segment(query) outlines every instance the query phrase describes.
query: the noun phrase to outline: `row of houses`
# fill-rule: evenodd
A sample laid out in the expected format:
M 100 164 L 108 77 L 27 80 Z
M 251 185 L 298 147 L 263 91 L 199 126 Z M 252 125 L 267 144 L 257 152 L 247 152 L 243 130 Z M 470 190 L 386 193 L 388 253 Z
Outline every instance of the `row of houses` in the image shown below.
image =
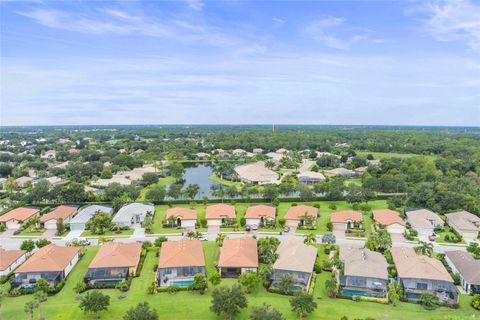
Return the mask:
M 22 207 L 16 208 L 0 216 L 0 223 L 5 225 L 6 229 L 19 230 L 24 222 L 32 218 L 39 217 L 39 223 L 43 225 L 46 229 L 53 230 L 57 230 L 57 221 L 62 221 L 70 226 L 70 230 L 85 230 L 87 222 L 92 218 L 95 213 L 102 212 L 110 215 L 114 214 L 111 206 L 95 205 L 87 206 L 81 209 L 77 206 L 64 205 L 60 205 L 47 213 L 40 216 L 40 209 L 33 207 Z M 113 216 L 112 223 L 124 226 L 131 227 L 142 223 L 146 216 L 154 214 L 154 206 L 151 204 L 137 203 L 130 203 L 121 207 L 117 213 Z

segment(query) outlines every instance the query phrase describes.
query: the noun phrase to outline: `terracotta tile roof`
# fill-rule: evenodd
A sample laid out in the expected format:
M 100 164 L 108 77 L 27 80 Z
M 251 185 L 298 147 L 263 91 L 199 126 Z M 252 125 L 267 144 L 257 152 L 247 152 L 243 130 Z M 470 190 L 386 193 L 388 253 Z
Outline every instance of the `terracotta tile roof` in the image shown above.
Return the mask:
M 161 248 L 158 267 L 161 268 L 184 267 L 189 266 L 205 266 L 205 263 L 202 245 L 201 241 L 187 238 L 183 238 L 183 239 L 175 241 L 167 241 L 163 243 Z
M 396 223 L 405 226 L 405 222 L 400 218 L 400 214 L 396 211 L 388 209 L 383 209 L 379 210 L 374 210 L 373 212 L 374 220 L 380 224 L 383 225 L 387 226 Z
M 273 269 L 304 272 L 311 273 L 313 270 L 316 259 L 317 253 L 317 248 L 314 246 L 309 246 L 303 243 L 303 241 L 295 239 L 289 240 L 282 240 L 277 250 L 279 257 L 273 265 Z
M 472 255 L 464 251 L 456 250 L 450 251 L 445 252 L 445 254 L 453 264 L 458 271 L 465 280 L 468 283 L 476 285 L 480 285 L 480 260 L 473 259 Z
M 251 207 L 250 205 L 246 211 L 245 218 L 254 218 L 267 217 L 273 219 L 275 219 L 276 212 L 276 208 L 274 206 L 264 205 L 252 205 Z
M 37 208 L 24 207 L 20 207 L 12 210 L 1 216 L 0 217 L 0 222 L 4 223 L 14 219 L 22 222 L 27 220 L 34 215 L 39 213 L 39 209 Z
M 207 207 L 206 212 L 206 219 L 220 219 L 224 217 L 233 218 L 237 217 L 236 216 L 235 208 L 233 205 L 223 204 L 214 204 L 216 205 L 211 205 Z
M 350 210 L 344 210 L 346 211 L 341 211 L 333 212 L 331 215 L 330 221 L 333 223 L 344 223 L 350 220 L 360 222 L 358 221 L 363 221 L 363 216 L 361 212 Z
M 22 250 L 6 250 L 2 248 L 0 248 L 0 271 L 4 271 L 5 270 L 16 261 L 26 253 L 26 251 Z
M 142 249 L 142 243 L 129 243 L 111 242 L 101 246 L 99 250 L 89 266 L 89 268 L 98 268 L 121 267 L 136 267 L 140 261 L 140 257 Z
M 196 220 L 197 218 L 197 211 L 194 209 L 178 207 L 173 207 L 175 208 L 171 208 L 167 209 L 166 214 L 166 219 L 168 219 L 173 216 L 174 218 L 179 217 L 184 220 Z
M 244 267 L 257 268 L 258 264 L 257 241 L 250 237 L 246 236 L 241 238 L 224 239 L 222 247 L 220 249 L 220 255 L 218 265 L 220 267 Z
M 291 206 L 288 210 L 284 218 L 287 220 L 300 220 L 305 214 L 305 213 L 309 216 L 313 217 L 314 219 L 317 217 L 318 209 L 314 207 L 305 205 L 298 205 L 296 206 Z
M 79 252 L 79 248 L 75 247 L 64 247 L 58 246 L 54 244 L 49 244 L 36 252 L 24 263 L 16 270 L 16 273 L 32 272 L 55 271 L 64 271 L 69 264 Z
M 450 275 L 443 265 L 439 260 L 422 255 L 418 255 L 412 248 L 402 247 L 393 247 L 391 250 L 392 255 L 398 274 L 399 278 L 409 278 L 420 279 L 437 280 L 450 282 L 454 283 Z
M 57 219 L 61 218 L 64 220 L 70 217 L 71 216 L 76 212 L 78 208 L 75 206 L 70 206 L 62 205 L 57 207 L 48 213 L 42 216 L 40 220 L 42 222 L 46 222 L 53 219 Z

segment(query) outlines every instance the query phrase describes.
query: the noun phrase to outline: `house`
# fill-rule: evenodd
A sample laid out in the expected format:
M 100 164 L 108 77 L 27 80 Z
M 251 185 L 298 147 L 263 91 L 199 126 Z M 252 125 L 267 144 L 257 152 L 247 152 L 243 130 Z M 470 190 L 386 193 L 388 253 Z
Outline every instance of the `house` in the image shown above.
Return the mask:
M 363 220 L 363 216 L 361 212 L 350 210 L 343 211 L 339 211 L 331 213 L 330 221 L 333 226 L 333 230 L 336 230 L 340 231 L 349 229 L 353 228 L 357 225 L 361 224 Z
M 142 243 L 136 242 L 128 243 L 114 242 L 110 242 L 101 246 L 99 250 L 89 266 L 86 274 L 84 278 L 84 282 L 90 285 L 116 283 L 126 280 L 130 276 L 135 275 L 139 264 L 142 250 Z
M 70 223 L 70 230 L 85 230 L 86 224 L 96 213 L 101 212 L 111 215 L 113 211 L 112 207 L 108 206 L 95 205 L 91 205 L 81 209 L 78 213 L 74 218 L 70 220 L 69 225 Z
M 381 165 L 381 160 L 375 160 L 371 159 L 373 160 L 367 160 L 367 163 L 370 167 L 370 165 L 373 166 L 377 166 Z
M 467 293 L 473 292 L 475 294 L 480 294 L 480 260 L 473 259 L 472 255 L 464 251 L 455 250 L 445 252 L 445 259 L 454 274 L 459 274 L 461 279 L 460 284 L 463 290 Z
M 365 296 L 381 298 L 385 298 L 387 294 L 388 272 L 388 264 L 385 257 L 381 253 L 372 251 L 364 248 L 347 245 L 340 248 L 339 258 L 344 263 L 343 272 L 339 272 L 338 279 L 339 277 L 340 291 L 341 295 L 350 297 L 355 296 Z
M 284 155 L 288 152 L 285 148 L 281 148 L 277 150 L 276 149 L 275 153 Z
M 393 210 L 387 209 L 382 209 L 380 210 L 374 210 L 373 213 L 374 221 L 385 228 L 389 234 L 402 234 L 406 231 L 405 223 L 398 212 Z
M 26 260 L 27 251 L 23 250 L 6 250 L 0 247 L 0 276 L 7 276 L 10 274 L 20 265 Z
M 117 183 L 123 186 L 127 186 L 131 185 L 132 181 L 125 177 L 121 175 L 113 175 L 112 178 L 106 179 L 99 179 L 95 181 L 92 181 L 91 184 L 92 186 L 105 187 L 113 183 Z
M 211 156 L 208 154 L 203 152 L 199 152 L 195 154 L 196 158 L 202 160 L 207 159 Z
M 230 222 L 236 222 L 236 213 L 234 205 L 222 204 L 216 204 L 207 206 L 206 213 L 207 227 L 219 227 L 227 224 Z
M 267 168 L 264 161 L 257 161 L 259 162 L 248 164 L 242 165 L 235 167 L 235 171 L 237 175 L 243 182 L 261 185 L 270 184 L 275 184 L 279 183 L 279 174 Z
M 359 175 L 363 174 L 363 173 L 367 172 L 368 168 L 367 166 L 361 166 L 363 167 L 358 167 L 354 169 L 355 173 Z
M 324 175 L 327 177 L 342 176 L 347 177 L 351 177 L 355 175 L 356 175 L 355 171 L 340 167 L 341 168 L 336 168 L 329 170 L 324 171 Z
M 254 148 L 252 151 L 253 154 L 262 154 L 264 150 L 261 148 Z
M 174 223 L 178 226 L 180 226 L 186 230 L 184 231 L 195 231 L 195 227 L 197 219 L 197 211 L 194 209 L 177 207 L 167 209 L 165 218 L 168 223 L 172 219 L 174 219 Z
M 179 286 L 187 286 L 193 283 L 194 275 L 200 273 L 206 276 L 205 267 L 205 261 L 201 241 L 194 239 L 183 238 L 183 239 L 175 241 L 167 241 L 163 243 L 161 248 L 157 272 L 157 282 L 159 286 L 166 287 L 174 285 Z
M 276 207 L 268 205 L 253 205 L 248 207 L 245 214 L 246 224 L 248 226 L 254 226 L 252 225 L 260 226 L 266 224 L 275 222 L 276 212 Z
M 417 254 L 413 248 L 401 247 L 394 247 L 390 250 L 397 270 L 398 280 L 404 290 L 405 297 L 408 301 L 417 302 L 423 292 L 428 292 L 437 296 L 440 302 L 445 304 L 452 305 L 456 304 L 458 300 L 458 294 L 452 278 L 440 260 Z
M 224 151 L 226 150 L 220 149 L 216 149 L 211 152 L 219 158 L 223 158 L 228 157 L 228 154 Z
M 291 226 L 306 225 L 316 225 L 316 221 L 318 212 L 318 208 L 312 206 L 304 205 L 299 205 L 295 206 L 291 206 L 286 213 L 284 218 L 286 221 L 286 225 Z M 310 221 L 307 220 L 310 219 Z
M 40 222 L 43 223 L 46 229 L 55 230 L 57 229 L 57 223 L 61 218 L 64 223 L 68 223 L 76 212 L 77 212 L 78 208 L 77 206 L 72 206 L 62 205 L 57 207 L 48 213 L 40 217 Z
M 112 219 L 112 223 L 119 225 L 122 225 L 130 227 L 142 223 L 147 215 L 153 216 L 155 211 L 153 204 L 147 203 L 149 204 L 139 203 L 131 203 L 123 206 Z
M 61 280 L 65 279 L 78 261 L 79 257 L 80 249 L 76 247 L 62 247 L 54 244 L 50 244 L 41 248 L 37 251 L 19 267 L 14 271 L 15 277 L 12 282 L 12 287 L 32 287 L 41 278 L 45 279 L 52 288 L 57 285 Z
M 62 178 L 55 176 L 51 176 L 53 177 L 49 177 L 45 179 L 53 186 L 60 185 L 65 183 L 67 182 L 61 179 Z
M 27 176 L 23 176 L 14 180 L 17 185 L 22 188 L 27 186 L 28 184 L 32 182 L 33 179 L 31 177 Z
M 273 152 L 270 152 L 265 155 L 269 158 L 270 162 L 271 161 L 276 165 L 280 164 L 281 159 L 285 156 L 282 154 L 277 153 Z
M 7 229 L 19 229 L 24 222 L 31 218 L 39 215 L 40 211 L 38 208 L 30 207 L 20 207 L 12 210 L 0 216 L 0 223 L 5 225 Z
M 56 151 L 54 150 L 48 150 L 40 157 L 43 159 L 55 159 L 56 157 Z
M 469 212 L 465 211 L 457 212 L 446 214 L 446 220 L 449 226 L 462 236 L 468 243 L 478 238 L 480 229 L 480 217 L 477 216 Z
M 233 156 L 240 157 L 245 157 L 247 155 L 247 151 L 246 151 L 242 149 L 236 149 L 232 150 L 232 152 Z
M 80 150 L 75 148 L 69 148 L 67 152 L 72 155 L 75 154 L 81 153 L 80 152 Z
M 257 245 L 256 239 L 246 236 L 239 238 L 228 238 L 224 239 L 219 255 L 218 264 L 219 271 L 222 277 L 238 277 L 241 273 L 256 272 L 259 264 L 258 260 Z
M 306 171 L 301 173 L 297 176 L 299 183 L 310 185 L 312 185 L 323 181 L 326 179 L 324 175 L 322 173 L 310 171 Z
M 444 221 L 435 213 L 429 210 L 425 209 L 413 209 L 415 210 L 406 211 L 405 213 L 407 217 L 407 221 L 416 232 L 417 230 L 419 238 L 425 240 L 434 233 L 434 228 L 437 226 L 444 226 Z
M 288 274 L 293 275 L 294 283 L 291 287 L 295 290 L 308 290 L 311 281 L 313 270 L 317 255 L 317 247 L 304 244 L 302 240 L 291 239 L 293 240 L 283 240 L 277 249 L 278 258 L 273 265 L 273 270 L 271 278 L 273 287 L 278 287 L 278 282 L 283 274 Z

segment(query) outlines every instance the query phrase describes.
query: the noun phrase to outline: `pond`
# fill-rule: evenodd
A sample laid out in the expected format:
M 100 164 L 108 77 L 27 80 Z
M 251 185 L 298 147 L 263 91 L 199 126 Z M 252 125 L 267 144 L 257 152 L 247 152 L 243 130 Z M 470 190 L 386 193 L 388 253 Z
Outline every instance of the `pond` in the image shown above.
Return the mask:
M 210 198 L 213 198 L 211 194 L 211 186 L 218 186 L 219 184 L 209 179 L 209 176 L 213 174 L 212 168 L 210 163 L 184 163 L 185 173 L 183 177 L 185 181 L 185 187 L 191 184 L 198 184 L 200 187 L 200 191 L 196 198 L 201 199 L 206 196 Z

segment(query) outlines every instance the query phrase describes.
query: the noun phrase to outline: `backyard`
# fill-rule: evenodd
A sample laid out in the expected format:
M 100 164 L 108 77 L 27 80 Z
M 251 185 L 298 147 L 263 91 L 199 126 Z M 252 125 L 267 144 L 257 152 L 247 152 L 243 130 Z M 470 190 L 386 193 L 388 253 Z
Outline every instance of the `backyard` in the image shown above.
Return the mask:
M 161 293 L 154 295 L 147 295 L 147 289 L 151 284 L 155 276 L 154 267 L 158 261 L 154 251 L 148 252 L 140 277 L 133 279 L 131 289 L 124 294 L 114 289 L 104 289 L 103 292 L 111 296 L 111 302 L 109 310 L 100 313 L 101 319 L 121 319 L 126 310 L 140 302 L 149 302 L 158 312 L 161 319 L 219 319 L 209 310 L 212 287 L 204 295 L 188 292 L 179 292 L 175 294 Z M 350 319 L 357 318 L 371 317 L 377 319 L 464 319 L 478 316 L 478 312 L 469 306 L 469 297 L 461 294 L 460 309 L 439 308 L 430 312 L 418 305 L 407 303 L 399 303 L 396 307 L 376 303 L 362 302 L 355 302 L 348 300 L 327 298 L 323 283 L 330 277 L 330 273 L 325 272 L 318 275 L 314 294 L 318 307 L 310 319 L 338 320 L 346 314 Z M 47 302 L 41 305 L 46 319 L 51 320 L 76 319 L 94 319 L 94 315 L 84 315 L 78 307 L 79 302 L 73 289 L 76 283 L 82 280 L 90 263 L 99 247 L 88 247 L 87 253 L 74 268 L 61 292 L 55 296 L 49 297 Z M 280 310 L 289 319 L 297 318 L 290 309 L 288 301 L 289 297 L 271 293 L 260 287 L 257 293 L 247 295 L 249 309 L 253 306 L 259 306 L 265 302 Z M 2 314 L 5 319 L 28 319 L 27 314 L 23 310 L 25 303 L 32 299 L 32 295 L 12 298 L 5 298 L 2 303 Z M 213 242 L 203 242 L 205 258 L 207 263 L 207 277 L 214 269 L 213 263 L 217 260 L 218 246 Z M 237 281 L 235 279 L 222 280 L 220 286 L 231 285 Z M 249 311 L 244 309 L 237 319 L 248 319 Z

